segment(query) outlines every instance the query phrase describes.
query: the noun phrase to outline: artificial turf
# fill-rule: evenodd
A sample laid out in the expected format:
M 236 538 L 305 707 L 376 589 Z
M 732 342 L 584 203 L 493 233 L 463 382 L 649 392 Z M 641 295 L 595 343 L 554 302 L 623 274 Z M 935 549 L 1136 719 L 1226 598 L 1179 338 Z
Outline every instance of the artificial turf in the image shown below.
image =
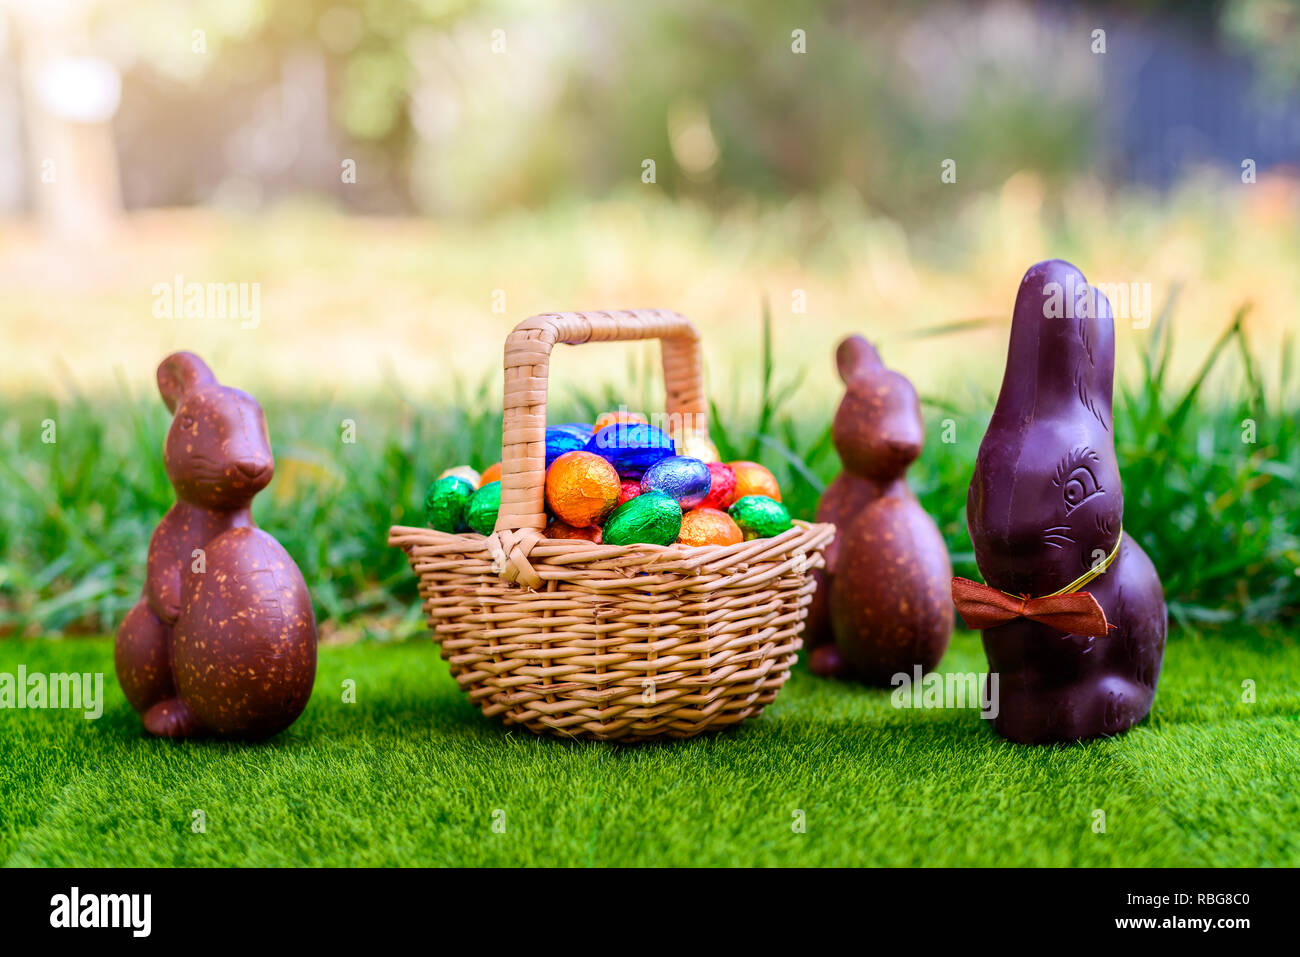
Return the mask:
M 23 865 L 1300 865 L 1300 644 L 1288 636 L 1244 632 L 1213 637 L 1180 634 L 1169 646 L 1155 709 L 1148 721 L 1119 738 L 1063 747 L 1030 748 L 1003 743 L 972 710 L 896 710 L 888 693 L 821 681 L 800 668 L 764 716 L 732 731 L 687 742 L 631 747 L 541 739 L 482 718 L 458 690 L 430 640 L 323 647 L 314 697 L 301 720 L 272 742 L 256 746 L 147 740 L 113 679 L 111 643 L 106 640 L 0 641 L 0 673 L 104 671 L 107 705 L 98 721 L 71 711 L 0 710 L 0 863 Z M 979 671 L 985 665 L 977 636 L 958 633 L 940 671 Z M 342 700 L 346 680 L 355 681 L 355 704 Z M 1243 702 L 1243 681 L 1254 682 L 1255 701 Z

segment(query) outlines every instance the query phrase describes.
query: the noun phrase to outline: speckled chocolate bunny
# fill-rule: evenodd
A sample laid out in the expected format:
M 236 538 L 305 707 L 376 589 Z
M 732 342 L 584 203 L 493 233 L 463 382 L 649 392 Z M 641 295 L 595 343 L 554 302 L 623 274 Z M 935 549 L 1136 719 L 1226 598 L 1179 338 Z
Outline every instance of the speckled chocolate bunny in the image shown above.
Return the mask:
M 952 595 L 969 626 L 981 629 L 991 672 L 999 673 L 999 700 L 993 726 L 1005 737 L 1018 742 L 1063 742 L 1119 733 L 1148 715 L 1161 667 L 1167 627 L 1166 608 L 1157 571 L 1135 540 L 1122 532 L 1123 496 L 1113 437 L 1114 326 L 1109 302 L 1070 263 L 1056 260 L 1036 264 L 1024 275 L 1015 303 L 1006 368 L 996 407 L 980 448 L 968 495 L 967 516 L 977 564 L 987 586 L 955 578 Z
M 918 395 L 906 377 L 884 366 L 875 348 L 862 336 L 852 336 L 839 343 L 835 362 L 847 389 L 833 420 L 832 437 L 844 469 L 826 490 L 818 506 L 817 520 L 836 524 L 837 536 L 826 552 L 826 570 L 815 593 L 806 631 L 812 671 L 826 676 L 854 678 L 869 684 L 888 685 L 895 674 L 933 669 L 947 649 L 953 626 L 953 609 L 948 593 L 952 570 L 943 538 L 906 483 L 906 472 L 923 450 L 924 427 Z
M 169 355 L 157 369 L 158 387 L 173 418 L 164 447 L 165 468 L 178 498 L 151 536 L 143 595 L 123 621 L 116 638 L 115 661 L 119 684 L 149 733 L 165 737 L 218 736 L 252 738 L 271 736 L 291 724 L 305 707 L 315 679 L 316 629 L 310 596 L 296 563 L 272 536 L 254 526 L 250 511 L 253 497 L 271 481 L 274 465 L 262 409 L 250 394 L 220 384 L 206 364 L 191 352 Z

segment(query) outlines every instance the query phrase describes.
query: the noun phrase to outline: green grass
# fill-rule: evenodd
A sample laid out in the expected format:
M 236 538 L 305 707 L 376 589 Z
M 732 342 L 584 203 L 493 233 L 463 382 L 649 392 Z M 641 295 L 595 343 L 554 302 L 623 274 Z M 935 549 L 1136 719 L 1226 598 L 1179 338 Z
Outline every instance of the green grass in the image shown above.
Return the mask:
M 1126 497 L 1125 529 L 1142 544 L 1160 570 L 1173 622 L 1203 627 L 1294 620 L 1300 612 L 1300 420 L 1289 346 L 1279 356 L 1279 397 L 1270 397 L 1246 337 L 1243 309 L 1208 352 L 1190 387 L 1170 383 L 1172 299 L 1153 324 L 1139 378 L 1116 388 L 1116 438 Z M 483 467 L 500 458 L 500 389 L 489 378 L 474 385 L 448 384 L 432 396 L 396 394 L 364 401 L 286 399 L 263 395 L 277 460 L 277 480 L 255 502 L 255 518 L 280 539 L 303 570 L 324 628 L 383 638 L 416 633 L 420 628 L 416 583 L 400 551 L 386 547 L 386 528 L 393 523 L 423 525 L 423 489 L 442 469 L 467 462 Z M 168 417 L 155 395 L 84 396 L 62 403 L 33 397 L 14 402 L 0 442 L 0 634 L 103 633 L 112 630 L 139 596 L 149 535 L 174 498 L 160 461 Z M 723 457 L 758 459 L 774 469 L 795 517 L 811 517 L 821 490 L 840 468 L 828 427 L 833 405 L 814 415 L 791 404 L 806 386 L 806 370 L 781 368 L 767 333 L 759 369 L 729 377 L 732 383 L 759 381 L 760 399 L 748 404 L 737 394 L 717 396 L 711 420 Z M 961 398 L 923 396 L 928 426 L 925 452 L 909 473 L 910 482 L 947 539 L 956 574 L 978 577 L 965 525 L 966 490 L 995 396 L 968 394 Z M 585 420 L 622 403 L 651 412 L 661 407 L 658 372 L 646 350 L 630 353 L 623 388 L 587 392 L 557 388 L 550 416 L 552 422 Z M 45 419 L 57 422 L 57 443 L 38 439 Z M 340 441 L 344 420 L 355 422 L 355 444 Z M 918 335 L 948 335 L 946 327 Z
M 731 732 L 683 743 L 627 747 L 540 739 L 485 719 L 465 700 L 429 640 L 322 647 L 315 695 L 300 722 L 269 744 L 171 743 L 146 739 L 112 678 L 111 644 L 104 639 L 0 642 L 0 672 L 106 670 L 107 708 L 97 722 L 65 711 L 0 711 L 0 863 L 11 865 L 744 865 L 1300 865 L 1300 646 L 1291 635 L 1241 631 L 1211 636 L 1186 634 L 1169 648 L 1155 708 L 1149 721 L 1119 738 L 1066 747 L 1027 748 L 1000 741 L 971 710 L 894 710 L 887 694 L 814 679 L 801 668 L 762 718 Z M 979 671 L 985 662 L 976 636 L 959 632 L 940 670 Z M 341 690 L 345 679 L 356 681 L 356 704 L 343 704 Z M 1258 700 L 1242 703 L 1242 681 L 1254 681 Z M 206 814 L 206 834 L 190 830 L 195 809 Z M 1093 833 L 1094 810 L 1105 811 L 1106 833 Z M 795 810 L 806 814 L 806 833 L 792 831 Z

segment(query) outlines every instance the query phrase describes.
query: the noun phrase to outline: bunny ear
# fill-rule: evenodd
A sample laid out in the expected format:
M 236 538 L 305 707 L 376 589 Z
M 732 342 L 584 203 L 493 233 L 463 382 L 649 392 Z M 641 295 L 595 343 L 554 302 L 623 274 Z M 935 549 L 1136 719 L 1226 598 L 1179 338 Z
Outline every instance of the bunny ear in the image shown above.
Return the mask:
M 844 339 L 836 349 L 836 362 L 839 375 L 846 384 L 869 373 L 884 367 L 876 348 L 863 336 L 855 334 Z
M 1104 423 L 1110 430 L 1113 414 L 1113 395 L 1115 352 L 1114 321 L 1111 303 L 1104 293 L 1095 287 L 1091 287 L 1095 308 L 1092 314 L 1081 321 L 1079 334 L 1086 342 L 1089 363 L 1085 366 L 1080 366 L 1081 388 L 1087 391 L 1104 419 Z
M 1078 268 L 1060 259 L 1039 263 L 1029 269 L 1022 280 L 1016 299 L 1005 376 L 994 415 L 1006 422 L 1022 421 L 1040 416 L 1074 414 L 1077 410 L 1096 417 L 1108 431 L 1111 427 L 1111 403 L 1114 362 L 1114 333 L 1109 300 L 1088 283 Z
M 157 380 L 160 392 L 168 410 L 174 412 L 186 394 L 197 388 L 217 384 L 217 379 L 201 358 L 191 352 L 179 352 L 168 356 L 160 364 L 157 371 Z

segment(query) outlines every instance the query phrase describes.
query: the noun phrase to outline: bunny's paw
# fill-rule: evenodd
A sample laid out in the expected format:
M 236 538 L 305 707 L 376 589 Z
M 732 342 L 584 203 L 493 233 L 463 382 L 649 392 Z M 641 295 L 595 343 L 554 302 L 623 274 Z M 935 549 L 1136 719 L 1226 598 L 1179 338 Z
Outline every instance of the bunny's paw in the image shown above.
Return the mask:
M 172 738 L 188 738 L 200 734 L 203 730 L 199 721 L 180 698 L 170 698 L 154 705 L 144 714 L 143 721 L 146 731 L 153 736 Z

